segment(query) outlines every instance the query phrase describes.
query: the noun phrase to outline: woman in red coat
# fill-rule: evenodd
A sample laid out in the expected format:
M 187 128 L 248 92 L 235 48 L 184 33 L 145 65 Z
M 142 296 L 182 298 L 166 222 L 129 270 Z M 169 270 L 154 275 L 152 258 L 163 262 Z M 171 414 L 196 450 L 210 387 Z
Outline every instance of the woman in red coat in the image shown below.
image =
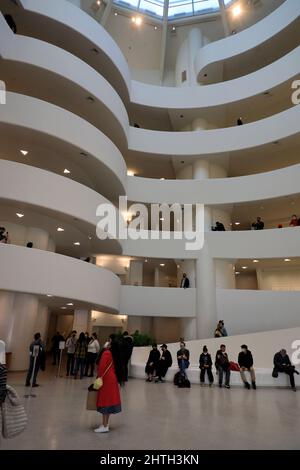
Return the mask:
M 98 390 L 97 405 L 97 411 L 103 415 L 103 424 L 94 430 L 97 433 L 104 433 L 109 432 L 109 418 L 111 414 L 115 414 L 121 412 L 121 402 L 118 382 L 118 378 L 116 372 L 119 366 L 118 361 L 118 357 L 114 350 L 113 345 L 106 343 L 103 350 L 102 350 L 99 362 L 97 377 L 102 377 L 103 381 L 103 386 Z

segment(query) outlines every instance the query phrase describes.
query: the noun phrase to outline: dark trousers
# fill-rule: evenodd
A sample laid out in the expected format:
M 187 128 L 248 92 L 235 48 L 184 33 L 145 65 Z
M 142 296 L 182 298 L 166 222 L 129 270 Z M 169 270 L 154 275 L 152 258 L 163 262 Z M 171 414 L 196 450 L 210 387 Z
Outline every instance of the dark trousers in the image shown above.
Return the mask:
M 207 368 L 202 368 L 200 374 L 200 382 L 203 383 L 205 382 L 205 374 L 207 371 L 207 375 L 210 383 L 212 383 L 214 382 L 214 378 L 213 376 L 211 367 Z
M 161 379 L 166 376 L 167 372 L 169 367 L 164 364 L 163 361 L 159 361 L 157 369 L 157 375 L 159 379 Z
M 94 369 L 97 356 L 99 354 L 95 353 L 88 352 L 87 354 L 87 358 L 85 371 L 85 375 L 89 375 L 88 374 L 90 368 L 90 376 L 94 376 Z
M 58 349 L 53 349 L 52 351 L 53 361 L 53 365 L 56 365 L 56 361 L 59 365 L 60 354 L 60 350 Z
M 38 357 L 37 357 L 34 371 L 33 372 L 34 362 L 34 358 L 32 357 L 30 357 L 30 362 L 26 380 L 26 385 L 30 384 L 32 375 L 33 373 L 32 383 L 33 385 L 36 384 L 37 375 L 40 367 L 40 362 Z
M 276 368 L 278 372 L 283 372 L 289 375 L 290 380 L 290 384 L 292 388 L 295 388 L 295 382 L 294 375 L 295 371 L 294 367 L 287 366 L 285 367 Z
M 86 359 L 84 358 L 77 358 L 75 359 L 75 363 L 74 374 L 76 378 L 79 370 L 80 370 L 80 377 L 81 379 L 84 375 L 85 365 Z
M 225 375 L 225 385 L 228 386 L 230 381 L 230 370 L 229 368 L 224 370 L 222 367 L 220 367 L 218 368 L 219 380 L 219 385 L 222 385 L 223 381 L 223 375 Z
M 68 353 L 67 356 L 67 375 L 73 375 L 74 373 L 74 353 Z

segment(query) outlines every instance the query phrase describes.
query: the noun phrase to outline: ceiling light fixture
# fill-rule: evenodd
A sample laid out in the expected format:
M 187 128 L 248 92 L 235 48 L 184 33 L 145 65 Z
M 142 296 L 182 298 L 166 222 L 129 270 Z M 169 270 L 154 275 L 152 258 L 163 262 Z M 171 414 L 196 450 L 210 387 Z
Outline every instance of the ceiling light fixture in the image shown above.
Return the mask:
M 244 270 L 248 268 L 247 266 L 242 266 L 242 270 L 243 268 Z
M 233 17 L 237 17 L 242 13 L 242 9 L 240 5 L 236 5 L 238 6 L 235 6 L 232 10 Z
M 235 222 L 236 227 L 237 226 L 240 225 L 240 222 Z
M 70 174 L 71 173 L 70 170 L 66 169 L 64 169 L 63 173 L 66 174 Z
M 67 303 L 67 306 L 73 306 L 75 304 L 71 303 Z
M 63 306 L 62 305 L 61 309 L 67 309 L 67 307 Z
M 25 150 L 21 150 L 19 151 L 23 154 L 22 155 L 26 156 L 28 153 L 29 152 Z
M 288 258 L 287 258 L 283 260 L 286 262 L 290 262 L 292 260 Z
M 53 297 L 53 295 L 47 294 L 47 298 L 48 296 L 49 298 Z
M 235 275 L 239 275 L 241 273 L 239 272 L 235 272 Z
M 118 16 L 118 13 L 116 12 L 115 11 L 114 16 Z
M 166 179 L 163 177 L 159 179 L 162 181 Z
M 255 259 L 254 258 L 253 263 L 259 263 L 259 260 Z
M 24 214 L 20 213 L 16 213 L 17 217 L 19 218 L 23 218 L 24 216 Z
M 80 246 L 80 242 L 74 242 L 75 247 L 76 246 Z
M 128 170 L 127 172 L 127 176 L 135 176 L 135 174 L 132 170 Z
M 57 230 L 57 232 L 64 232 L 64 229 L 62 227 L 58 227 Z

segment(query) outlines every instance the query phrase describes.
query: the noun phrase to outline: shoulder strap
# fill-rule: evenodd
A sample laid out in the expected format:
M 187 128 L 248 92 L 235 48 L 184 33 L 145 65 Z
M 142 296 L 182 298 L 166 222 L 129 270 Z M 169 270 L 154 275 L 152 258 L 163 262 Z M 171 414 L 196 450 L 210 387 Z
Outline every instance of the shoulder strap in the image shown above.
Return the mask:
M 109 370 L 113 364 L 113 362 L 111 362 L 103 374 L 102 377 L 103 378 Z

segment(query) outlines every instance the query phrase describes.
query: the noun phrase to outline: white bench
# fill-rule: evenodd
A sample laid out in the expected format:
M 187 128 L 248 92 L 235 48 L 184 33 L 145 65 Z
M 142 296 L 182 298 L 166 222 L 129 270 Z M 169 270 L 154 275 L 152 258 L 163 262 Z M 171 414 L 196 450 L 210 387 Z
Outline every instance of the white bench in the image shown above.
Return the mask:
M 278 378 L 273 378 L 272 375 L 273 368 L 255 368 L 257 386 L 266 387 L 290 387 L 289 375 L 283 373 L 279 373 Z M 130 376 L 135 378 L 146 379 L 145 368 L 145 364 L 132 363 L 130 369 Z M 188 378 L 192 384 L 200 384 L 200 370 L 198 365 L 191 364 L 187 372 Z M 231 371 L 230 384 L 234 386 L 243 386 L 240 373 L 235 371 Z M 174 375 L 180 369 L 173 365 L 168 371 L 165 380 L 168 382 L 173 382 Z M 294 374 L 296 386 L 300 386 L 300 375 Z M 213 366 L 214 383 L 218 383 L 218 377 Z M 248 381 L 251 382 L 250 376 L 246 371 L 246 377 L 248 374 Z M 205 377 L 205 382 L 208 383 L 207 373 Z

